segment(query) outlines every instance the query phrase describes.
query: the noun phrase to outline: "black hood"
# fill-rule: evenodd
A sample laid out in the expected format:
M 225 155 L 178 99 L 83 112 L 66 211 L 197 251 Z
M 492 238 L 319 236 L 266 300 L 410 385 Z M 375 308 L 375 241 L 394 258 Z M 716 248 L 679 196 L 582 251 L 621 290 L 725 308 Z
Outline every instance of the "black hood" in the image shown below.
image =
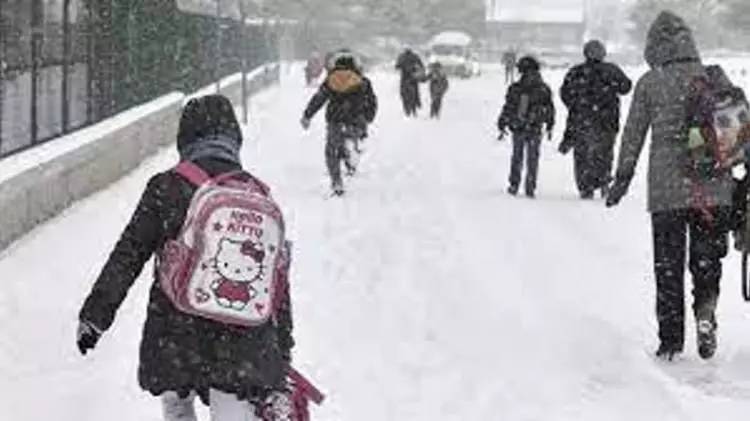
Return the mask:
M 177 139 L 177 147 L 182 155 L 186 150 L 196 148 L 195 144 L 217 138 L 227 138 L 232 140 L 238 150 L 243 141 L 241 129 L 235 114 L 231 101 L 223 95 L 209 95 L 203 97 L 192 99 L 185 105 L 179 124 Z
M 685 21 L 680 17 L 670 12 L 664 11 L 659 15 L 651 26 L 648 32 L 644 54 L 645 61 L 653 68 L 660 67 L 672 62 L 679 61 L 700 61 L 700 56 L 691 30 Z

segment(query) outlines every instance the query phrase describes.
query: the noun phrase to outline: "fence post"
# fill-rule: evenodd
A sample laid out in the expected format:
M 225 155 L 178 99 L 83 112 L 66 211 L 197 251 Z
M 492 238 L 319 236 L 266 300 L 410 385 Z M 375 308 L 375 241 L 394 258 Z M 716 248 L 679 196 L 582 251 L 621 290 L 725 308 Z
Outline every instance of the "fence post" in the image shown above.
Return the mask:
M 220 83 L 221 53 L 221 0 L 216 0 L 216 21 L 215 25 L 216 45 L 216 58 L 214 62 L 214 77 L 216 85 L 216 93 L 219 94 L 221 89 Z
M 69 93 L 70 53 L 70 0 L 63 0 L 63 34 L 62 71 L 62 84 L 61 88 L 62 92 L 62 110 L 62 132 L 67 133 L 69 129 L 70 111 L 69 107 L 70 91 Z
M 32 144 L 36 143 L 38 139 L 38 115 L 37 111 L 39 66 L 41 49 L 41 45 L 43 38 L 43 28 L 41 27 L 43 22 L 43 3 L 39 0 L 32 0 L 31 7 L 31 70 L 30 81 L 31 85 L 30 118 L 30 139 Z
M 242 30 L 241 38 L 242 46 L 241 70 L 242 76 L 241 84 L 242 106 L 243 117 L 242 118 L 243 124 L 248 125 L 248 102 L 247 71 L 247 67 L 249 47 L 248 48 L 249 41 L 246 18 L 246 13 L 244 5 L 241 0 L 238 0 L 238 5 L 240 10 Z
M 0 156 L 3 155 L 2 147 L 3 119 L 3 107 L 5 87 L 5 74 L 7 65 L 5 61 L 6 44 L 3 40 L 7 39 L 6 35 L 7 31 L 3 8 L 4 2 L 0 0 Z

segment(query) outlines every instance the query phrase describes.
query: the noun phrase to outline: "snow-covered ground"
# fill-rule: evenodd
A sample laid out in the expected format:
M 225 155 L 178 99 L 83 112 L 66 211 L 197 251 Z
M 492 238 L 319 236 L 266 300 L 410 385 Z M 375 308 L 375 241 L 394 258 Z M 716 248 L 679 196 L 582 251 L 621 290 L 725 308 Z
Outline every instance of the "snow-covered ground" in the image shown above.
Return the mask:
M 500 76 L 488 73 L 482 79 L 452 82 L 442 121 L 406 120 L 399 111 L 396 76 L 382 73 L 374 78 L 382 107 L 360 174 L 350 183 L 350 194 L 343 200 L 329 199 L 323 163 L 324 126 L 320 115 L 309 133 L 302 132 L 297 123 L 310 90 L 301 87 L 301 74 L 254 99 L 244 158 L 251 169 L 269 182 L 285 207 L 296 246 L 293 295 L 296 315 L 295 363 L 329 394 L 326 404 L 314 412 L 315 419 L 351 421 L 414 420 L 660 420 L 742 420 L 750 411 L 750 310 L 740 299 L 738 259 L 728 258 L 720 311 L 720 350 L 712 362 L 699 361 L 690 335 L 685 359 L 672 364 L 657 363 L 650 355 L 656 346 L 649 221 L 645 208 L 645 157 L 631 195 L 618 209 L 606 210 L 602 203 L 577 201 L 570 158 L 555 153 L 564 119 L 560 113 L 556 142 L 544 144 L 537 201 L 505 196 L 510 144 L 496 142 L 494 124 L 504 91 Z M 148 176 L 175 163 L 175 153 L 165 151 L 107 190 L 77 204 L 0 255 L 0 421 L 62 420 L 81 421 L 160 420 L 160 404 L 136 386 L 137 350 L 150 280 L 148 268 L 131 292 L 114 325 L 90 357 L 80 358 L 74 344 L 77 310 L 133 208 Z M 557 88 L 563 74 L 545 75 Z

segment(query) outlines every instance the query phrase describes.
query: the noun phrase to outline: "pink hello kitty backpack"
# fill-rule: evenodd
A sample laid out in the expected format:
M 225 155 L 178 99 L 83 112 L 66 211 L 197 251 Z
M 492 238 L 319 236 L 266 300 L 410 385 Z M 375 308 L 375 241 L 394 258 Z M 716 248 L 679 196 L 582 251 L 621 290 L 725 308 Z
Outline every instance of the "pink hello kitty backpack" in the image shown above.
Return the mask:
M 224 323 L 245 326 L 258 326 L 266 323 L 274 316 L 287 281 L 290 258 L 290 245 L 285 239 L 284 223 L 281 211 L 264 184 L 252 177 L 248 181 L 243 172 L 233 172 L 214 178 L 209 177 L 201 168 L 190 162 L 181 162 L 174 171 L 198 187 L 189 206 L 185 222 L 177 238 L 167 243 L 158 257 L 156 269 L 161 288 L 180 311 Z

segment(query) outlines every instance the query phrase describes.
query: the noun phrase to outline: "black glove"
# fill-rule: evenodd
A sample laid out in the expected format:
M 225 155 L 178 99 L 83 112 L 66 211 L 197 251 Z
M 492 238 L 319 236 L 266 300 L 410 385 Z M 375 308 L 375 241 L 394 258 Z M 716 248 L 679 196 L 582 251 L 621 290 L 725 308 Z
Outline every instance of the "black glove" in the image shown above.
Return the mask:
M 87 351 L 94 349 L 103 332 L 90 322 L 81 320 L 79 324 L 77 332 L 77 345 L 82 355 L 86 355 Z
M 507 133 L 506 129 L 500 129 L 500 132 L 497 139 L 499 141 L 504 141 L 508 133 Z
M 610 188 L 606 200 L 606 206 L 611 208 L 619 204 L 622 199 L 627 193 L 632 176 L 620 175 L 618 174 L 615 179 Z

